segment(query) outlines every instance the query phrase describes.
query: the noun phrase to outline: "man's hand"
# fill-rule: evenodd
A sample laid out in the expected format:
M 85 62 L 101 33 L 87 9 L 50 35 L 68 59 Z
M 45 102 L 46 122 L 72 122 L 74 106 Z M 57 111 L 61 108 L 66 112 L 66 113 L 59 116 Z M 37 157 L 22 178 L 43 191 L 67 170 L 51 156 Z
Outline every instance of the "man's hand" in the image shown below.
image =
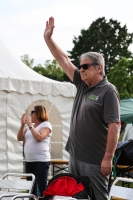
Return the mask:
M 70 79 L 72 81 L 73 81 L 74 73 L 74 72 L 76 68 L 72 63 L 65 52 L 59 47 L 53 39 L 52 37 L 54 26 L 55 28 L 54 23 L 54 19 L 55 18 L 51 17 L 50 16 L 49 21 L 46 22 L 46 27 L 44 33 L 44 38 L 47 45 L 50 51 L 55 59 L 62 68 L 63 70 L 67 75 Z
M 101 172 L 103 176 L 108 176 L 112 171 L 112 159 L 105 157 L 104 157 L 101 164 Z
M 111 122 L 113 123 L 109 123 L 108 126 L 109 126 L 108 131 L 107 142 L 105 154 L 102 161 L 101 166 L 101 172 L 103 176 L 108 176 L 112 171 L 112 162 L 115 151 L 118 141 L 120 129 L 120 123 L 118 122 Z
M 44 37 L 45 41 L 46 39 L 50 39 L 53 33 L 53 30 L 55 26 L 54 25 L 54 19 L 55 18 L 51 17 L 50 16 L 49 21 L 46 22 L 46 27 L 44 33 Z

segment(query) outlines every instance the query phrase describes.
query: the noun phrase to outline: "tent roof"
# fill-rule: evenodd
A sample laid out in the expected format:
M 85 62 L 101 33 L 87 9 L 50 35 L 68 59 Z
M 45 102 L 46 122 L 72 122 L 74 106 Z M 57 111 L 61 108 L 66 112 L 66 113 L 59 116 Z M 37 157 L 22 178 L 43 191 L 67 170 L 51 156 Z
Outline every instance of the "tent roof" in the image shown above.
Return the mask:
M 27 92 L 33 94 L 40 93 L 44 95 L 53 94 L 51 95 L 57 96 L 55 95 L 71 96 L 75 96 L 75 94 L 76 90 L 74 85 L 70 83 L 66 82 L 63 82 L 55 81 L 51 79 L 45 77 L 39 74 L 28 67 L 20 60 L 13 55 L 9 49 L 5 46 L 1 40 L 0 41 L 0 90 L 5 90 L 9 92 L 16 91 L 20 93 L 24 93 Z
M 133 99 L 131 98 L 126 98 L 128 99 L 124 99 L 120 101 L 120 111 L 121 121 L 122 121 L 128 124 L 129 123 L 133 123 Z

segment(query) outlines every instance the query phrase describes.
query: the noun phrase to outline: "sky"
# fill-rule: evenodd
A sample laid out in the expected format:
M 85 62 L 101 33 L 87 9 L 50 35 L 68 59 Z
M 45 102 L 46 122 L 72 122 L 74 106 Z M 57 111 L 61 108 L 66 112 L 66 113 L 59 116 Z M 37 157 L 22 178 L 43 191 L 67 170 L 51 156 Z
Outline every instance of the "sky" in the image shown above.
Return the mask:
M 43 35 L 45 28 L 46 22 L 52 15 L 55 19 L 55 27 L 54 31 L 53 38 L 60 47 L 67 53 L 67 51 L 71 51 L 73 47 L 72 39 L 79 36 L 82 29 L 88 29 L 92 22 L 101 17 L 105 17 L 107 20 L 111 19 L 116 20 L 120 22 L 121 26 L 126 25 L 129 33 L 133 33 L 133 0 L 121 1 L 123 0 L 57 0 L 0 0 L 0 38 L 10 51 L 17 57 L 21 59 L 21 56 L 28 54 L 30 59 L 34 59 L 34 64 L 44 64 L 48 60 L 52 60 L 54 59 L 46 45 L 44 41 Z M 133 50 L 133 45 L 131 45 L 130 50 Z

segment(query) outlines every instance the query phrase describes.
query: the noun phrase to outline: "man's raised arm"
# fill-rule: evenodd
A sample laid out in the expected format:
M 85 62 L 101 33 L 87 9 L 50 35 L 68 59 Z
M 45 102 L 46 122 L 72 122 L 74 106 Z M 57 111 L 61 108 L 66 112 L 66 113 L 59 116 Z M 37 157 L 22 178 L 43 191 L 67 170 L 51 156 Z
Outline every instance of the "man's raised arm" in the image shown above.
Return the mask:
M 75 67 L 72 63 L 68 57 L 54 41 L 52 38 L 53 32 L 55 26 L 54 25 L 54 19 L 55 18 L 51 17 L 50 16 L 49 21 L 46 22 L 46 27 L 44 33 L 44 38 L 47 45 L 53 56 L 57 61 L 64 71 L 68 76 L 69 77 L 72 82 L 73 80 L 73 79 Z

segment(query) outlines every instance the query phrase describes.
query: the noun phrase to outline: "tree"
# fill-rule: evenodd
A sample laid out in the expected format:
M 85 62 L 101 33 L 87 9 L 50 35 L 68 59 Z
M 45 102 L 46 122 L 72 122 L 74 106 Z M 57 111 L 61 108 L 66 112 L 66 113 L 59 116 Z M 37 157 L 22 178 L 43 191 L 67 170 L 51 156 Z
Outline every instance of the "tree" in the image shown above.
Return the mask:
M 133 33 L 128 33 L 126 25 L 122 27 L 118 21 L 111 19 L 107 21 L 104 16 L 102 17 L 93 22 L 87 30 L 83 29 L 81 31 L 81 35 L 78 36 L 80 37 L 74 37 L 73 42 L 74 46 L 72 50 L 73 51 L 68 51 L 70 59 L 76 66 L 79 65 L 79 56 L 84 53 L 90 51 L 97 52 L 101 53 L 104 57 L 106 66 L 105 67 L 105 73 L 109 73 L 111 67 L 115 66 L 116 63 L 117 65 L 118 60 L 122 58 L 122 57 L 131 58 L 133 57 L 133 55 L 128 49 L 130 45 L 133 41 Z
M 43 66 L 40 64 L 36 65 L 38 66 L 33 66 L 34 64 L 34 59 L 30 59 L 28 55 L 26 53 L 25 55 L 21 56 L 21 60 L 29 67 L 31 68 L 38 73 L 44 76 L 54 80 L 61 81 L 65 81 L 70 82 L 70 79 L 68 77 L 64 72 L 57 62 L 56 60 L 52 60 L 54 61 L 47 60 L 44 64 L 44 66 Z
M 29 67 L 32 68 L 34 63 L 34 59 L 29 59 L 29 57 L 26 53 L 25 55 L 21 56 L 21 60 Z
M 70 80 L 66 75 L 62 69 L 59 65 L 56 60 L 50 61 L 51 60 L 47 60 L 45 63 L 45 67 L 43 67 L 43 66 L 39 64 L 39 65 L 33 68 L 33 70 L 39 73 L 44 76 L 54 80 L 61 81 L 69 81 L 70 83 Z
M 133 97 L 133 59 L 129 59 L 123 58 L 121 59 L 120 59 L 116 65 L 110 69 L 110 73 L 107 76 L 109 81 L 116 86 L 120 94 L 120 98 L 122 99 L 130 97 Z

